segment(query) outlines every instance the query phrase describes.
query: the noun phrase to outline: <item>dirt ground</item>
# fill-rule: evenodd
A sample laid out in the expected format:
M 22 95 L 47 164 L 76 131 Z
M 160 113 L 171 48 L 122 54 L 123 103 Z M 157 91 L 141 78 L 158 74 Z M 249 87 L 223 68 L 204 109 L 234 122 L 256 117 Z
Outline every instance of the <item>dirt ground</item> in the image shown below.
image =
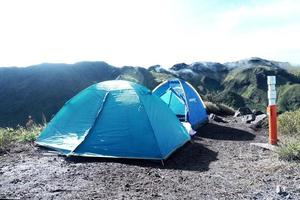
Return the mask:
M 188 143 L 176 152 L 166 161 L 165 166 L 155 162 L 138 160 L 111 159 L 68 158 L 54 154 L 44 149 L 28 144 L 20 144 L 12 149 L 8 154 L 0 155 L 0 199 L 137 199 L 272 199 L 300 199 L 300 165 L 295 163 L 289 163 L 278 160 L 275 153 L 249 144 L 253 142 L 267 142 L 267 136 L 266 129 L 256 132 L 250 129 L 245 125 L 232 123 L 226 124 L 210 123 L 204 127 L 194 136 L 192 141 Z M 285 188 L 285 192 L 277 193 L 276 188 Z

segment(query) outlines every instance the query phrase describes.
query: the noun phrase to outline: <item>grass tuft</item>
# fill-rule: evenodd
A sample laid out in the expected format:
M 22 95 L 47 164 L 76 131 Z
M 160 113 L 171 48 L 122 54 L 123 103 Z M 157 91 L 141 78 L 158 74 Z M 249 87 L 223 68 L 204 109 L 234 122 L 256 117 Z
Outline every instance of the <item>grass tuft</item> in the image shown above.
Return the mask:
M 17 127 L 16 129 L 10 128 L 0 128 L 0 152 L 3 152 L 9 150 L 10 147 L 13 143 L 18 142 L 34 142 L 37 136 L 40 132 L 42 130 L 43 126 L 39 125 L 34 125 L 32 126 L 27 128 L 21 127 Z
M 284 143 L 284 144 L 280 146 L 277 153 L 278 153 L 279 159 L 289 161 L 300 161 L 300 140 L 291 140 Z
M 286 112 L 282 114 L 278 117 L 278 122 L 279 134 L 280 132 L 282 139 L 283 137 L 283 142 L 279 148 L 278 152 L 279 159 L 285 160 L 288 161 L 300 161 L 300 109 L 299 109 L 295 111 Z
M 278 117 L 278 120 L 279 132 L 284 135 L 293 136 L 300 136 L 300 109 L 299 109 L 295 111 L 286 112 L 282 114 Z

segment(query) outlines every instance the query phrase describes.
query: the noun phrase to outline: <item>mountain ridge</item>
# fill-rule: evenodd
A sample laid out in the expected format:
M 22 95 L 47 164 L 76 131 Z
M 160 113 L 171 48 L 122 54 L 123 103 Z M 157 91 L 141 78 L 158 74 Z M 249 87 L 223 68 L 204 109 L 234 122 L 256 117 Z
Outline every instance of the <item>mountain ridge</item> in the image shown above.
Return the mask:
M 148 69 L 140 67 L 125 66 L 119 68 L 102 61 L 84 61 L 73 64 L 55 63 L 45 63 L 22 68 L 14 67 L 0 67 L 0 96 L 1 100 L 0 109 L 0 127 L 22 125 L 26 123 L 29 115 L 33 117 L 37 123 L 42 123 L 42 118 L 46 118 L 48 122 L 54 114 L 59 110 L 68 99 L 75 95 L 81 90 L 95 83 L 107 80 L 118 79 L 128 80 L 142 84 L 151 89 L 166 79 L 175 77 L 184 79 L 191 83 L 205 100 L 226 104 L 235 108 L 242 106 L 248 106 L 253 109 L 264 110 L 267 102 L 266 91 L 267 87 L 266 82 L 266 75 L 276 75 L 278 82 L 278 93 L 286 95 L 288 97 L 279 98 L 279 111 L 282 112 L 300 107 L 300 94 L 296 94 L 300 87 L 300 76 L 287 70 L 291 65 L 283 62 L 271 61 L 259 58 L 252 58 L 239 61 L 221 64 L 217 62 L 195 62 L 191 64 L 181 63 L 176 64 L 167 69 L 159 65 L 151 66 Z M 292 99 L 291 104 L 288 99 Z

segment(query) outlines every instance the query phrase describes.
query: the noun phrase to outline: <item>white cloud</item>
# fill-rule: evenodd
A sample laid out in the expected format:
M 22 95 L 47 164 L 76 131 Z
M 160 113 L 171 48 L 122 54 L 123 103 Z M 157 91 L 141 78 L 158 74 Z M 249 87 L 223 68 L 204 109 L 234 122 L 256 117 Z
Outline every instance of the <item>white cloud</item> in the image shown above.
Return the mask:
M 195 12 L 196 8 L 194 8 L 193 14 L 189 15 L 189 10 L 183 7 L 176 1 L 161 1 L 157 0 L 151 1 L 131 0 L 125 1 L 119 0 L 85 0 L 23 0 L 0 1 L 0 66 L 8 66 L 15 65 L 24 66 L 44 62 L 66 62 L 70 63 L 85 60 L 104 60 L 111 64 L 119 66 L 126 65 L 134 65 L 147 66 L 155 64 L 161 64 L 165 66 L 169 66 L 178 62 L 185 62 L 189 63 L 200 60 L 227 61 L 253 56 L 258 56 L 275 59 L 281 59 L 294 62 L 300 62 L 296 56 L 300 53 L 298 36 L 300 29 L 300 24 L 297 23 L 300 18 L 300 2 L 296 1 L 272 1 L 265 4 L 261 3 L 234 7 L 228 10 L 217 12 L 208 7 L 206 12 Z M 206 9 L 201 7 L 201 11 Z

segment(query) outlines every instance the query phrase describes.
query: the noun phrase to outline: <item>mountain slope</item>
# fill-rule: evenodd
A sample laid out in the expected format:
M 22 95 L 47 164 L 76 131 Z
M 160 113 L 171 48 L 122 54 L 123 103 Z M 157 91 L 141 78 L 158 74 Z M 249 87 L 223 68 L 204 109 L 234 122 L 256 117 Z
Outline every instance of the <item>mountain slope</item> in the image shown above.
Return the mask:
M 1 101 L 0 106 L 0 127 L 10 126 L 14 126 L 18 124 L 24 125 L 28 119 L 29 114 L 39 123 L 42 123 L 43 114 L 47 121 L 61 108 L 66 101 L 83 89 L 95 83 L 103 81 L 121 78 L 126 79 L 127 73 L 132 74 L 132 80 L 143 84 L 147 83 L 152 88 L 157 84 L 152 76 L 152 74 L 143 68 L 134 68 L 130 67 L 122 68 L 117 68 L 109 65 L 103 62 L 81 62 L 73 65 L 61 64 L 45 64 L 24 68 L 0 68 L 0 97 Z M 129 72 L 132 69 L 135 73 Z
M 243 97 L 249 99 L 255 103 L 265 106 L 267 105 L 267 86 L 266 82 L 267 80 L 267 76 L 272 75 L 276 75 L 277 87 L 279 87 L 288 83 L 296 84 L 300 83 L 300 78 L 294 75 L 289 73 L 285 70 L 281 68 L 265 66 L 257 66 L 259 67 L 247 68 L 236 68 L 231 71 L 230 72 L 225 79 L 222 84 L 226 91 L 234 91 L 239 94 Z M 278 97 L 281 98 L 281 96 Z
M 258 109 L 264 111 L 267 104 L 267 85 L 266 83 L 267 75 L 276 75 L 277 77 L 279 100 L 278 98 L 279 111 L 283 112 L 287 110 L 292 110 L 300 107 L 300 76 L 296 73 L 291 73 L 286 69 L 290 64 L 256 58 L 252 58 L 245 60 L 223 64 L 214 62 L 197 62 L 190 65 L 183 63 L 176 64 L 169 69 L 162 68 L 159 65 L 153 66 L 148 69 L 137 67 L 126 66 L 121 68 L 114 67 L 104 62 L 82 62 L 74 64 L 44 64 L 23 68 L 0 68 L 0 127 L 22 125 L 26 124 L 29 114 L 33 117 L 36 122 L 41 123 L 44 115 L 47 121 L 61 108 L 66 101 L 83 89 L 95 83 L 107 80 L 118 79 L 123 79 L 137 82 L 144 85 L 150 89 L 152 89 L 164 80 L 175 77 L 184 79 L 191 83 L 205 100 L 224 103 L 235 108 L 243 106 L 248 106 L 253 109 Z

